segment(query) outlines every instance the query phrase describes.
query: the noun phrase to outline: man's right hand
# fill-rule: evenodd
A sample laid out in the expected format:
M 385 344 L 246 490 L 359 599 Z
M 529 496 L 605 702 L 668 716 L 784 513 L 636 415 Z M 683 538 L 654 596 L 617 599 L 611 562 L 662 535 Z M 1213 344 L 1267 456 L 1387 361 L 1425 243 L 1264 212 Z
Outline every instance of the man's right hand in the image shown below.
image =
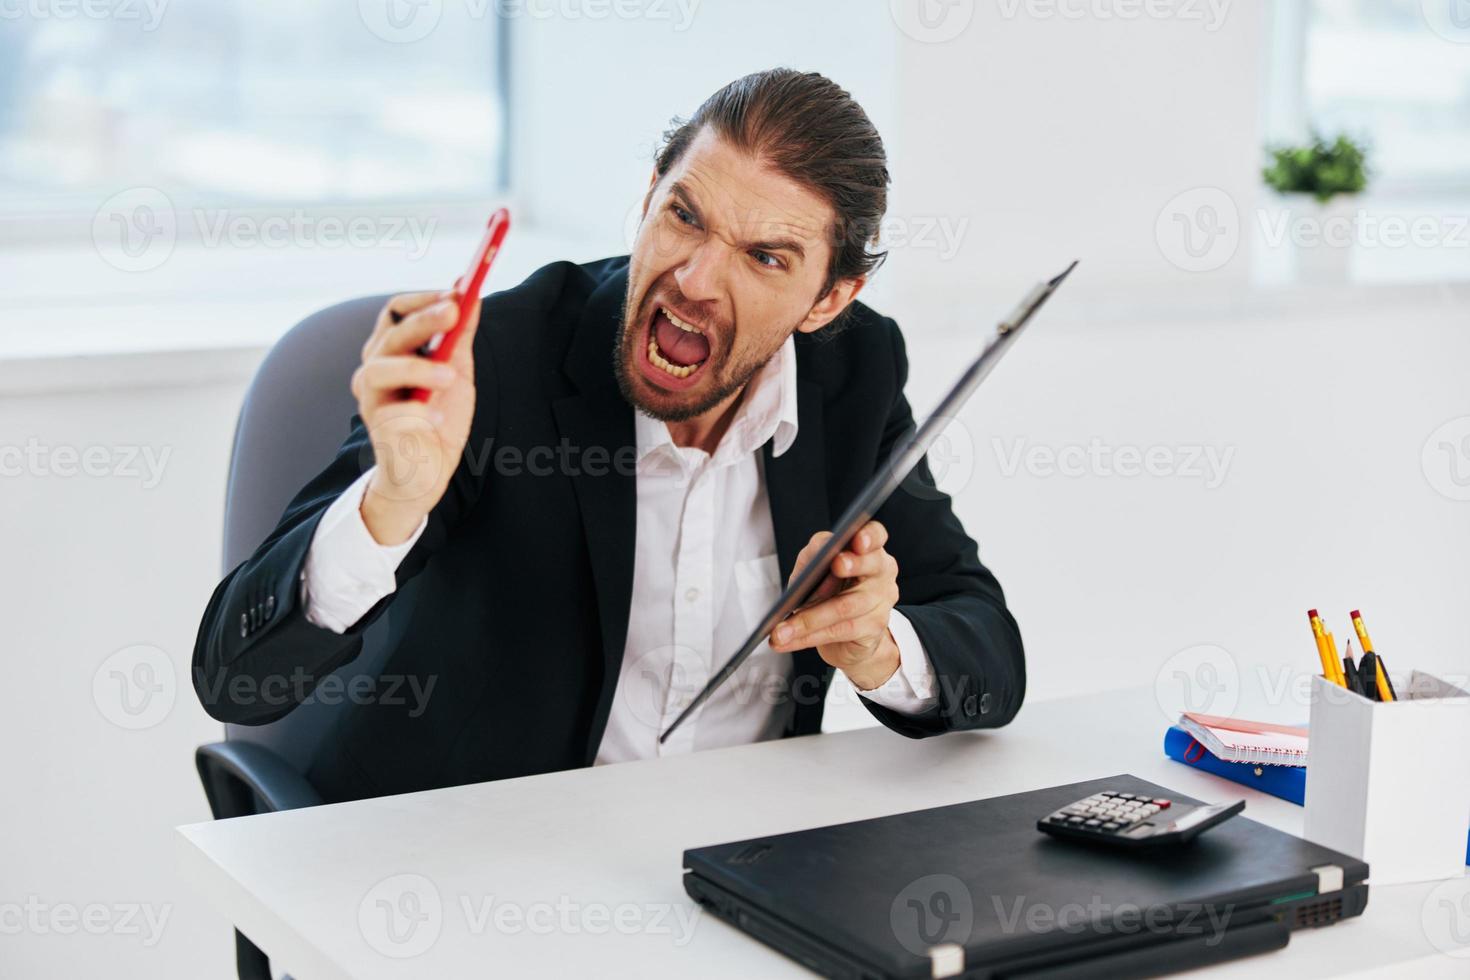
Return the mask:
M 425 292 L 394 296 L 385 304 L 363 349 L 362 362 L 352 376 L 351 388 L 358 401 L 358 412 L 368 430 L 377 466 L 363 499 L 361 513 L 365 524 L 377 543 L 389 545 L 405 542 L 443 495 L 466 445 L 475 403 L 473 344 L 480 314 L 480 299 L 476 300 L 450 360 L 439 365 L 415 352 L 436 334 L 452 329 L 457 317 L 457 300 L 452 292 Z M 432 394 L 426 403 L 408 397 L 411 388 L 427 388 Z

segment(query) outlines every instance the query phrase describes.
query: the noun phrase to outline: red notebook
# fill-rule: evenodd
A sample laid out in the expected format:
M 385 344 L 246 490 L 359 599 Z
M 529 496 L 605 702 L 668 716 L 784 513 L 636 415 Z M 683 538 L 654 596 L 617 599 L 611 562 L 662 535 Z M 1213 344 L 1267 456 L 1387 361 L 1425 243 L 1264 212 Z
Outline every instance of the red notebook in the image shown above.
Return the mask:
M 1179 725 L 1218 758 L 1225 761 L 1261 765 L 1305 766 L 1307 761 L 1308 731 L 1305 726 L 1293 726 L 1185 712 L 1181 717 Z

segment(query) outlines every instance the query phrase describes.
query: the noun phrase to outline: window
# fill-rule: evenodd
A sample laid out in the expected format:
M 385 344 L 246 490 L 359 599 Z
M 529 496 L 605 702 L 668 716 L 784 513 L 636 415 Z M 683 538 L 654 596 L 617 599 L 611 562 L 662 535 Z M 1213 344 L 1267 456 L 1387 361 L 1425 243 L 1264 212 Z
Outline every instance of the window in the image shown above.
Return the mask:
M 292 205 L 485 198 L 503 186 L 505 128 L 502 35 L 493 4 L 414 3 L 407 0 L 86 0 L 49 4 L 42 0 L 0 0 L 0 215 L 89 213 L 106 197 L 133 187 L 158 188 L 176 203 Z
M 1470 58 L 1470 2 L 1459 0 L 1282 0 L 1274 6 L 1277 30 L 1267 130 L 1273 140 L 1300 138 L 1310 128 L 1329 135 L 1344 132 L 1369 141 L 1374 190 L 1394 192 L 1470 192 Z

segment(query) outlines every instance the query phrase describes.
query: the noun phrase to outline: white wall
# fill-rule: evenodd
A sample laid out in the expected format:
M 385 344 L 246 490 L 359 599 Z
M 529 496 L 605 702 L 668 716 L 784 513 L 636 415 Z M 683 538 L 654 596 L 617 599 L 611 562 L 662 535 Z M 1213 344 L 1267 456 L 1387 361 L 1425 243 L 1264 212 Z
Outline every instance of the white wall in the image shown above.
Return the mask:
M 693 18 L 577 20 L 520 18 L 512 22 L 514 106 L 512 176 L 523 215 L 549 232 L 584 238 L 611 254 L 628 250 L 625 221 L 646 190 L 660 136 L 674 116 L 686 118 L 717 88 L 749 72 L 779 66 L 824 72 L 855 95 L 883 133 L 896 119 L 894 31 L 884 4 L 791 3 L 778 0 L 741 0 L 737 2 L 692 2 Z M 678 10 L 677 3 L 649 6 L 649 10 Z
M 104 446 L 121 468 L 120 447 L 145 447 L 165 459 L 161 477 L 33 475 L 0 479 L 0 511 L 7 559 L 0 567 L 0 591 L 5 611 L 4 683 L 0 687 L 6 805 L 0 808 L 0 903 L 60 905 L 147 906 L 166 918 L 161 941 L 150 946 L 145 934 L 65 935 L 49 932 L 0 933 L 0 972 L 9 977 L 192 977 L 229 975 L 228 929 L 182 888 L 173 874 L 173 826 L 210 816 L 191 762 L 194 745 L 218 739 L 221 727 L 206 717 L 192 695 L 187 670 L 199 614 L 217 578 L 224 477 L 233 422 L 244 386 L 238 383 L 0 397 L 0 445 L 86 448 Z M 169 686 L 154 699 L 152 710 L 173 707 L 152 727 L 130 731 L 109 719 L 127 720 L 113 678 L 102 677 L 102 698 L 94 698 L 94 677 L 113 654 L 136 643 L 155 647 L 172 663 L 153 675 Z
M 933 403 L 986 320 L 1038 275 L 1079 254 L 1085 266 L 964 414 L 944 483 L 1006 589 L 1027 640 L 1032 699 L 1159 681 L 1165 699 L 1179 695 L 1177 673 L 1226 683 L 1212 707 L 1258 700 L 1279 665 L 1313 669 L 1303 610 L 1317 604 L 1344 638 L 1346 610 L 1361 606 L 1392 664 L 1470 671 L 1470 568 L 1463 558 L 1470 504 L 1452 499 L 1451 458 L 1432 446 L 1428 473 L 1421 452 L 1441 423 L 1470 417 L 1465 290 L 1255 291 L 1242 252 L 1216 272 L 1188 277 L 1163 260 L 1153 236 L 1155 216 L 1177 190 L 1215 185 L 1246 202 L 1254 198 L 1259 13 L 1237 3 L 1217 32 L 1189 23 L 1003 19 L 982 3 L 967 30 L 950 43 L 922 44 L 893 29 L 884 4 L 703 3 L 687 32 L 666 23 L 518 20 L 515 72 L 520 252 L 507 252 L 507 277 L 569 252 L 584 258 L 621 249 L 625 214 L 641 195 L 658 131 L 724 80 L 777 62 L 826 71 L 857 94 L 885 134 L 894 162 L 896 216 L 969 222 L 957 252 L 900 247 L 870 296 L 910 334 L 911 398 L 920 412 Z M 7 561 L 0 564 L 0 601 L 9 624 L 0 697 L 7 785 L 0 826 L 0 902 L 145 903 L 171 911 L 162 943 L 147 949 L 135 935 L 0 934 L 0 971 L 7 976 L 230 976 L 229 925 L 174 879 L 170 828 L 208 816 L 190 761 L 194 746 L 219 734 L 192 699 L 186 673 L 197 619 L 216 578 L 226 456 L 235 412 L 258 347 L 145 364 L 110 360 L 0 369 L 0 445 L 146 446 L 170 452 L 162 481 L 33 475 L 0 479 Z M 1045 475 L 1036 458 L 1008 468 L 1019 439 L 1022 451 L 1167 446 L 1180 466 L 1193 446 L 1232 454 L 1219 487 L 1192 476 Z M 144 642 L 169 657 L 179 686 L 170 714 L 145 731 L 118 727 L 116 704 L 93 696 L 94 675 L 114 651 Z M 324 297 L 421 284 L 460 262 L 448 254 L 421 266 L 353 273 L 332 262 L 302 294 L 302 313 Z M 5 325 L 47 322 L 28 264 L 29 300 L 5 310 Z M 79 389 L 23 392 L 59 370 L 96 379 Z M 116 309 L 70 311 L 84 330 L 105 330 Z M 849 703 L 832 713 L 833 728 L 866 721 Z M 226 321 L 197 311 L 189 322 L 208 335 Z M 1305 714 L 1288 698 L 1270 707 L 1284 718 Z M 557 252 L 529 229 L 575 241 Z M 265 333 L 288 326 L 278 301 Z M 139 371 L 164 380 L 138 388 Z
M 897 29 L 888 4 L 847 4 L 835 19 L 824 4 L 764 3 L 698 4 L 685 30 L 681 20 L 518 20 L 512 23 L 515 145 L 512 168 L 523 214 L 551 232 L 582 237 L 610 251 L 624 249 L 627 213 L 641 200 L 659 137 L 673 115 L 687 116 L 716 86 L 748 72 L 779 65 L 824 72 L 855 94 L 886 139 L 894 182 L 887 228 L 893 256 L 868 296 L 902 312 L 909 303 L 966 301 L 976 286 L 1021 282 L 1074 257 L 1085 256 L 1093 289 L 1130 288 L 1140 283 L 1242 283 L 1250 274 L 1249 240 L 1225 266 L 1202 277 L 1171 266 L 1155 238 L 1155 220 L 1174 196 L 1198 187 L 1220 188 L 1244 211 L 1256 203 L 1259 168 L 1259 117 L 1267 14 L 1259 5 L 1227 4 L 1218 18 L 1207 5 L 1184 5 L 1202 18 L 1078 19 L 1027 14 L 1048 4 L 1021 2 L 941 5 L 966 26 L 953 38 Z
M 1463 302 L 1371 311 L 1352 316 L 1291 316 L 1144 324 L 1043 321 L 1016 348 L 964 413 L 950 454 L 959 510 L 1003 584 L 1026 638 L 1032 698 L 1046 698 L 1155 682 L 1170 706 L 1184 693 L 1173 673 L 1216 670 L 1223 685 L 1211 705 L 1226 714 L 1239 701 L 1262 705 L 1280 720 L 1306 720 L 1307 704 L 1293 694 L 1273 703 L 1272 689 L 1286 669 L 1299 680 L 1317 667 L 1304 610 L 1318 606 L 1343 647 L 1351 634 L 1348 610 L 1361 607 L 1375 641 L 1396 671 L 1416 665 L 1465 678 L 1470 672 L 1470 623 L 1462 614 L 1470 589 L 1470 566 L 1462 558 L 1470 533 L 1470 503 L 1452 498 L 1451 458 L 1435 442 L 1425 463 L 1425 444 L 1444 423 L 1459 418 L 1456 441 L 1470 431 L 1470 395 L 1462 381 L 1470 350 Z M 911 390 L 917 400 L 938 392 L 973 341 L 920 345 Z M 1094 447 L 1108 452 L 1076 473 L 1051 465 L 1046 454 Z M 1125 469 L 1120 450 L 1159 448 L 1156 474 Z M 1456 447 L 1463 480 L 1470 480 L 1470 452 Z
M 943 217 L 967 231 L 952 258 L 933 248 L 905 249 L 899 288 L 905 297 L 935 292 L 963 303 L 968 285 L 1034 279 L 1042 271 L 1082 256 L 1092 283 L 1126 287 L 1187 277 L 1164 259 L 1155 237 L 1155 218 L 1175 194 L 1197 187 L 1218 187 L 1242 202 L 1253 201 L 1259 173 L 1258 106 L 1265 17 L 1261 4 L 1231 4 L 1221 20 L 1028 16 L 1025 10 L 1047 11 L 1055 4 L 1016 2 L 974 4 L 974 19 L 957 38 L 938 44 L 899 36 L 898 125 L 892 136 L 895 214 Z M 1242 253 L 1211 278 L 1243 281 L 1248 263 Z M 1206 11 L 1201 3 L 1180 8 Z

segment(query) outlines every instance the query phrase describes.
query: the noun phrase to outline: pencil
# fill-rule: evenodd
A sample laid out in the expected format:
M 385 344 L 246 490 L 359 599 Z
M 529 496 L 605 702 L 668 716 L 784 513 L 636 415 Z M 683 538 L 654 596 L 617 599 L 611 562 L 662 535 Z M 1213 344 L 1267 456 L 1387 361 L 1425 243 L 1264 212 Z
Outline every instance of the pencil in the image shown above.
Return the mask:
M 1381 656 L 1376 656 L 1376 649 L 1373 645 L 1359 610 L 1350 611 L 1350 617 L 1365 652 L 1375 652 L 1375 662 L 1372 677 L 1380 701 L 1396 701 L 1396 693 L 1389 678 Z
M 1393 687 L 1381 656 L 1376 658 L 1376 681 L 1380 701 L 1396 701 L 1396 692 Z
M 1345 686 L 1344 681 L 1339 675 L 1341 671 L 1333 655 L 1328 648 L 1325 631 L 1317 609 L 1309 609 L 1308 614 L 1314 637 L 1323 669 L 1323 677 L 1330 682 Z

